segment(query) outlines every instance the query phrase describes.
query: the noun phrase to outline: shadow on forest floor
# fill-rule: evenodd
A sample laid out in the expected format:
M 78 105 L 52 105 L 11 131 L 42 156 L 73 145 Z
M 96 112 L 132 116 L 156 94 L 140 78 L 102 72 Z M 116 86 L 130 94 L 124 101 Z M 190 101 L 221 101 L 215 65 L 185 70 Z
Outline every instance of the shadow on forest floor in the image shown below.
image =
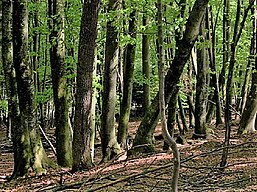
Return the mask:
M 118 191 L 122 192 L 127 191 L 144 192 L 157 191 L 169 191 L 172 172 L 172 153 L 162 151 L 162 145 L 163 141 L 156 140 L 156 153 L 152 154 L 145 154 L 125 160 L 112 162 L 106 164 L 98 165 L 89 171 L 83 171 L 72 174 L 70 174 L 68 169 L 48 170 L 47 174 L 39 177 L 33 176 L 26 178 L 20 178 L 10 182 L 6 182 L 7 177 L 11 175 L 13 164 L 13 159 L 11 143 L 5 139 L 5 130 L 0 129 L 0 190 L 3 191 Z M 217 128 L 210 124 L 210 134 L 207 140 L 191 140 L 192 131 L 186 134 L 187 141 L 185 145 L 178 145 L 181 153 L 181 166 L 179 182 L 179 191 L 224 191 L 257 191 L 257 134 L 252 134 L 238 136 L 236 133 L 237 126 L 232 126 L 232 136 L 229 151 L 228 163 L 224 172 L 219 170 L 219 164 L 222 152 L 222 145 L 224 134 L 224 128 L 221 127 Z M 134 134 L 139 124 L 139 121 L 130 123 L 130 134 Z M 101 159 L 100 146 L 96 150 L 96 164 Z M 161 128 L 158 126 L 155 134 L 160 134 Z M 54 158 L 52 152 L 48 151 L 49 155 Z

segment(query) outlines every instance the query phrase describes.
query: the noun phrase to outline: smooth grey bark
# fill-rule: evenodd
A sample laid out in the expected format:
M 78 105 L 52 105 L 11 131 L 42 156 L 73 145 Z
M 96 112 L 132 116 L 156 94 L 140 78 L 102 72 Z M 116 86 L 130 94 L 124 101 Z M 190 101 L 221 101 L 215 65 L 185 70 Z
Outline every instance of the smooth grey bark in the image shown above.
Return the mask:
M 116 132 L 114 124 L 115 118 L 116 93 L 118 58 L 119 53 L 118 38 L 118 32 L 116 28 L 113 23 L 115 18 L 111 19 L 107 21 L 106 41 L 105 52 L 104 80 L 103 89 L 102 115 L 101 139 L 103 157 L 102 162 L 107 161 L 113 158 L 120 153 L 120 147 L 117 141 Z M 121 0 L 109 0 L 108 9 L 108 13 L 115 11 L 119 9 L 121 5 Z
M 34 81 L 35 91 L 37 92 L 40 86 L 38 76 L 38 70 L 37 72 L 39 61 L 39 52 L 40 38 L 40 34 L 38 30 L 34 30 L 32 37 L 33 41 L 32 49 L 34 53 L 34 54 L 32 57 L 32 67 L 34 71 L 33 79 Z M 32 15 L 32 27 L 35 29 L 39 27 L 39 21 L 38 14 L 39 4 L 38 0 L 33 0 L 33 5 L 34 3 L 35 7 L 33 10 Z
M 206 40 L 206 35 L 204 31 L 206 29 L 205 20 L 206 19 L 203 19 L 201 25 L 200 33 L 202 36 L 202 42 L 201 40 L 202 45 L 201 48 L 198 48 L 197 53 L 197 73 L 196 78 L 197 82 L 196 85 L 196 92 L 195 113 L 195 128 L 193 138 L 206 138 L 207 133 L 206 129 L 207 101 L 208 97 L 207 82 L 207 68 L 208 70 L 207 61 L 207 53 L 206 48 L 204 44 Z M 206 13 L 204 17 L 205 18 L 206 17 Z
M 165 96 L 165 71 L 164 67 L 165 65 L 164 52 L 163 33 L 163 29 L 162 24 L 163 26 L 162 18 L 163 20 L 163 15 L 162 0 L 158 0 L 157 3 L 157 7 L 158 11 L 157 16 L 158 14 L 158 43 L 159 47 L 158 48 L 159 52 L 158 63 L 159 83 L 159 104 L 161 120 L 162 128 L 162 132 L 164 139 L 168 144 L 171 148 L 173 153 L 174 159 L 173 172 L 172 176 L 171 189 L 172 192 L 177 192 L 178 190 L 178 183 L 180 164 L 180 154 L 175 141 L 173 137 L 170 135 L 167 127 L 167 123 L 165 111 L 166 111 Z
M 241 109 L 243 110 L 242 116 L 240 121 L 240 125 L 238 129 L 238 134 L 241 134 L 247 132 L 254 132 L 255 130 L 257 106 L 257 71 L 256 73 L 257 65 L 257 58 L 255 58 L 254 61 L 253 70 L 252 75 L 251 88 L 246 100 L 245 107 Z M 253 62 L 253 58 L 252 58 L 256 53 L 257 38 L 256 29 L 256 21 L 257 19 L 255 15 L 252 20 L 253 33 L 251 41 L 250 58 L 248 62 L 249 68 Z M 245 88 L 246 86 L 247 77 L 245 77 L 244 87 L 243 85 L 242 90 L 245 94 L 242 93 L 242 97 L 247 97 L 245 96 L 246 94 L 246 90 L 243 90 L 243 87 Z M 256 8 L 252 8 L 252 13 L 253 15 L 256 10 Z M 247 72 L 246 75 L 244 76 L 247 76 Z M 249 70 L 250 69 L 246 70 L 249 71 Z
M 250 0 L 249 4 L 244 10 L 241 22 L 240 23 L 241 12 L 242 0 L 238 0 L 237 5 L 237 9 L 235 25 L 234 29 L 233 40 L 231 43 L 230 48 L 231 52 L 230 57 L 229 68 L 227 82 L 226 91 L 226 95 L 225 116 L 225 123 L 226 129 L 225 133 L 224 148 L 221 159 L 220 166 L 221 170 L 224 170 L 224 168 L 227 163 L 228 154 L 228 150 L 227 146 L 229 145 L 231 129 L 231 112 L 230 108 L 232 100 L 232 95 L 233 77 L 234 69 L 236 61 L 235 59 L 236 53 L 236 48 L 240 39 L 246 20 L 248 13 L 255 1 L 256 0 Z
M 188 128 L 186 120 L 186 116 L 184 110 L 183 104 L 180 96 L 178 96 L 178 102 L 179 108 L 179 112 L 183 127 L 182 132 L 179 134 L 184 135 L 188 130 Z
M 4 72 L 5 78 L 5 84 L 7 93 L 8 103 L 8 127 L 7 136 L 9 139 L 13 139 L 12 134 L 15 130 L 16 129 L 15 124 L 17 124 L 18 111 L 17 90 L 17 86 L 15 77 L 15 73 L 13 61 L 13 53 L 12 32 L 12 1 L 10 0 L 3 0 L 2 3 L 2 55 L 1 55 Z M 13 141 L 14 146 L 14 150 L 16 148 L 15 141 Z
M 12 139 L 13 144 L 14 154 L 18 154 L 18 142 L 17 137 L 14 136 L 17 129 L 17 127 L 20 123 L 19 122 L 19 109 L 18 105 L 17 86 L 14 66 L 13 61 L 13 55 L 12 22 L 12 1 L 10 0 L 3 0 L 2 3 L 2 56 L 3 66 L 5 78 L 5 84 L 7 93 L 8 101 L 8 131 L 7 135 L 9 139 Z M 19 156 L 18 155 L 14 155 L 14 171 L 15 169 L 16 171 L 19 160 Z
M 142 37 L 142 66 L 143 70 L 142 70 L 145 81 L 143 85 L 143 99 L 144 97 L 143 104 L 143 111 L 147 111 L 147 110 L 150 105 L 150 86 L 149 82 L 150 78 L 150 51 L 149 38 L 147 34 L 143 34 Z M 147 26 L 149 22 L 149 19 L 145 12 L 143 15 L 143 27 L 144 25 L 147 29 Z
M 246 103 L 249 90 L 249 83 L 251 75 L 250 76 L 252 69 L 252 63 L 251 59 L 252 60 L 254 56 L 252 55 L 250 55 L 250 60 L 249 58 L 248 62 L 244 76 L 244 80 L 243 85 L 241 89 L 241 93 L 240 97 L 241 99 L 238 105 L 237 112 L 238 110 L 240 114 L 244 114 L 243 113 Z M 250 52 L 254 51 L 254 49 L 252 45 L 251 46 L 251 50 Z
M 216 126 L 217 126 L 223 123 L 222 120 L 222 114 L 221 116 L 222 111 L 221 107 L 220 94 L 218 78 L 216 70 L 216 23 L 212 20 L 215 20 L 213 18 L 212 7 L 211 7 L 207 9 L 206 25 L 208 29 L 207 36 L 207 40 L 211 41 L 210 42 L 210 45 L 208 49 L 210 66 L 212 72 L 210 75 L 211 79 L 210 84 L 213 88 L 214 89 L 214 93 L 210 95 L 211 97 L 211 101 L 215 102 L 213 103 L 209 103 L 209 107 L 206 119 L 207 123 L 209 123 L 212 119 L 212 114 L 216 106 Z M 209 18 L 211 15 L 211 19 L 209 19 Z M 210 16 L 209 17 L 209 12 L 210 14 Z
M 167 126 L 169 130 L 169 132 L 172 137 L 174 136 L 174 132 L 176 123 L 176 116 L 178 107 L 177 106 L 178 96 L 178 92 L 175 96 L 175 98 L 171 99 L 170 100 L 168 106 L 168 113 L 167 122 Z M 163 149 L 166 150 L 169 148 L 169 147 L 165 141 L 164 144 Z M 178 86 L 177 88 L 177 92 L 179 90 Z
M 174 98 L 177 93 L 176 88 L 185 65 L 189 58 L 191 53 L 191 51 L 198 36 L 199 32 L 200 24 L 208 4 L 208 0 L 197 0 L 194 5 L 186 24 L 185 28 L 185 32 L 183 38 L 177 42 L 177 47 L 174 59 L 169 69 L 165 78 L 165 103 L 169 102 L 170 98 Z M 150 106 L 143 119 L 139 127 L 134 141 L 132 150 L 142 151 L 142 152 L 146 151 L 150 151 L 154 150 L 153 141 L 153 133 L 159 118 L 159 107 L 158 102 L 159 94 L 157 94 L 154 100 Z
M 133 78 L 135 61 L 136 45 L 134 42 L 136 39 L 136 30 L 137 28 L 136 23 L 136 19 L 137 15 L 135 10 L 133 10 L 130 15 L 129 25 L 129 29 L 128 34 L 130 35 L 131 39 L 132 42 L 127 45 L 126 57 L 124 65 L 124 76 L 123 74 L 124 82 L 123 93 L 122 98 L 122 102 L 120 108 L 120 113 L 118 129 L 117 140 L 121 147 L 126 147 L 126 142 L 128 134 L 128 124 L 130 115 L 132 96 L 133 82 Z
M 12 177 L 14 178 L 20 176 L 27 175 L 31 170 L 37 174 L 41 174 L 45 172 L 45 169 L 48 163 L 48 159 L 42 144 L 39 131 L 38 122 L 37 124 L 36 105 L 34 91 L 33 75 L 31 67 L 30 62 L 28 51 L 29 51 L 28 46 L 28 0 L 16 0 L 13 4 L 13 46 L 14 64 L 16 75 L 20 114 L 20 124 L 17 128 L 14 133 L 17 149 L 14 154 L 14 158 L 18 160 L 15 165 Z
M 55 123 L 56 131 L 55 129 L 56 143 L 57 157 L 57 161 L 60 166 L 67 167 L 72 167 L 72 143 L 71 132 L 68 121 L 69 116 L 68 111 L 69 110 L 68 101 L 67 80 L 65 76 L 66 75 L 65 62 L 65 43 L 64 45 L 65 37 L 64 31 L 65 27 L 65 22 L 64 8 L 65 4 L 64 0 L 57 0 L 52 2 L 52 12 L 50 16 L 53 20 L 53 28 L 49 30 L 51 30 L 50 39 L 51 45 L 50 54 L 51 70 L 53 90 L 55 111 Z
M 251 89 L 247 98 L 246 105 L 241 118 L 240 122 L 240 126 L 238 130 L 239 135 L 240 134 L 248 132 L 255 132 L 255 123 L 257 108 L 257 73 L 253 71 L 252 76 L 252 82 Z
M 230 40 L 230 12 L 229 14 L 230 6 L 230 0 L 224 0 L 223 6 L 223 64 L 221 72 L 219 76 L 219 87 L 221 91 L 223 94 L 224 96 L 224 89 L 226 77 L 226 73 L 227 67 L 229 63 L 230 47 L 229 48 Z
M 188 70 L 187 68 L 188 76 L 188 81 L 186 82 L 187 88 L 187 93 L 186 91 L 187 97 L 187 101 L 189 108 L 189 128 L 194 128 L 195 126 L 195 107 L 193 103 L 194 98 L 193 93 L 193 86 L 192 82 L 193 76 L 193 59 L 191 54 L 191 60 L 188 64 Z
M 90 149 L 91 127 L 91 117 L 93 89 L 92 85 L 93 79 L 94 66 L 96 45 L 97 30 L 97 26 L 99 6 L 100 0 L 95 0 L 91 1 L 89 0 L 85 0 L 84 3 L 82 16 L 80 33 L 79 50 L 77 70 L 77 78 L 76 99 L 75 114 L 74 127 L 73 150 L 73 164 L 72 168 L 74 171 L 83 168 L 88 168 L 93 165 L 91 153 Z

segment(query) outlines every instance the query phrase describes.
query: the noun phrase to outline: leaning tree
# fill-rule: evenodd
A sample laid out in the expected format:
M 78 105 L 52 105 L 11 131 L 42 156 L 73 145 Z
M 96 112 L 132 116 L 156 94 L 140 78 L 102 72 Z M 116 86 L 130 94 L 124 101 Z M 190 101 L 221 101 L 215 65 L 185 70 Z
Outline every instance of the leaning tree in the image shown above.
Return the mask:
M 169 103 L 170 98 L 174 98 L 177 93 L 177 85 L 185 65 L 189 58 L 193 47 L 198 36 L 202 19 L 205 12 L 208 4 L 208 0 L 196 0 L 191 12 L 185 27 L 185 32 L 182 39 L 178 40 L 176 43 L 177 47 L 174 59 L 169 69 L 165 78 L 165 103 Z M 138 129 L 133 145 L 135 150 L 146 151 L 153 150 L 153 133 L 157 123 L 159 119 L 159 107 L 158 102 L 159 98 L 158 93 L 145 115 Z M 136 146 L 143 146 L 141 147 L 135 147 Z

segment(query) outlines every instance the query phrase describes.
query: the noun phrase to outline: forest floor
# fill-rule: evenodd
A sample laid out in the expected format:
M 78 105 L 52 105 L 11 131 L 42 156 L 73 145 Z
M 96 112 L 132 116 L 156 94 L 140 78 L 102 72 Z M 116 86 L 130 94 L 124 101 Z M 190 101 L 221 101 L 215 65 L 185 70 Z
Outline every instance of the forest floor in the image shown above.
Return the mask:
M 5 129 L 0 129 L 0 191 L 118 191 L 122 192 L 129 191 L 133 192 L 170 191 L 170 187 L 172 172 L 172 154 L 170 151 L 166 152 L 162 151 L 163 140 L 156 140 L 156 152 L 151 154 L 141 154 L 137 156 L 126 158 L 125 154 L 118 160 L 104 164 L 98 164 L 101 158 L 101 148 L 98 143 L 96 150 L 96 166 L 90 170 L 77 172 L 72 174 L 69 169 L 51 169 L 43 176 L 32 176 L 25 178 L 21 178 L 10 181 L 6 181 L 12 172 L 13 166 L 13 156 L 11 143 L 5 137 Z M 223 172 L 219 168 L 221 158 L 224 133 L 224 127 L 217 128 L 213 125 L 209 125 L 209 137 L 205 140 L 192 140 L 192 129 L 186 135 L 186 143 L 183 145 L 178 144 L 181 155 L 181 167 L 179 181 L 179 191 L 193 191 L 197 192 L 202 191 L 228 192 L 237 191 L 257 191 L 257 133 L 239 136 L 236 134 L 237 124 L 236 122 L 232 128 L 231 138 L 229 152 L 228 163 Z M 130 122 L 129 126 L 131 135 L 135 134 L 140 121 Z M 52 159 L 56 159 L 49 148 L 47 152 Z M 158 126 L 155 133 L 157 135 L 161 134 L 161 128 Z

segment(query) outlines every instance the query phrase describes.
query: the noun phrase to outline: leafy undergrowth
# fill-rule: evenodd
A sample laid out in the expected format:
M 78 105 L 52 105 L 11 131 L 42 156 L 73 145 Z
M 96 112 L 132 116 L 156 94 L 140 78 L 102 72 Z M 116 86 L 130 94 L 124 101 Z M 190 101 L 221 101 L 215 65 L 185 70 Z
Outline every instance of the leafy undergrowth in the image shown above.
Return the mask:
M 8 182 L 5 180 L 11 175 L 13 164 L 13 156 L 11 152 L 11 143 L 4 139 L 4 130 L 2 129 L 0 133 L 0 162 L 0 190 L 3 191 L 122 191 L 133 191 L 137 192 L 160 191 L 170 191 L 170 187 L 172 172 L 172 154 L 170 151 L 166 152 L 162 151 L 162 140 L 156 140 L 156 153 L 152 154 L 142 154 L 138 156 L 127 158 L 125 153 L 117 160 L 105 164 L 97 165 L 101 158 L 100 147 L 96 147 L 96 165 L 93 169 L 86 171 L 82 171 L 71 174 L 68 169 L 56 169 L 48 170 L 47 174 L 39 177 L 33 176 L 25 178 L 21 178 Z M 179 182 L 179 191 L 238 191 L 257 191 L 257 158 L 256 154 L 257 148 L 257 134 L 251 134 L 239 136 L 236 133 L 237 126 L 232 126 L 232 133 L 229 151 L 228 163 L 223 171 L 219 170 L 219 165 L 223 148 L 222 146 L 224 135 L 224 128 L 220 127 L 216 128 L 210 124 L 210 132 L 209 137 L 205 140 L 191 140 L 192 130 L 186 134 L 186 144 L 182 145 L 178 145 L 181 153 L 181 166 Z M 134 134 L 138 126 L 139 122 L 130 122 L 130 134 Z M 160 134 L 160 127 L 158 127 L 155 134 Z M 49 148 L 48 155 L 53 156 Z

